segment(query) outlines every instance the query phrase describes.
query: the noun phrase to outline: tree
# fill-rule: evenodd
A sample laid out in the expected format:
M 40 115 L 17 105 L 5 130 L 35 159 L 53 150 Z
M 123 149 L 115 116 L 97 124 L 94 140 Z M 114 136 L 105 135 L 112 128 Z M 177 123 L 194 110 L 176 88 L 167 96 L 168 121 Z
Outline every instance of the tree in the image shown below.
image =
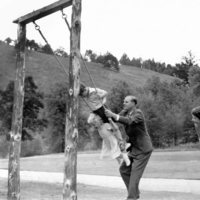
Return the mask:
M 145 119 L 146 119 L 147 127 L 149 133 L 151 137 L 153 144 L 154 147 L 158 147 L 160 148 L 164 146 L 164 142 L 163 140 L 164 136 L 163 131 L 163 124 L 164 122 L 159 112 L 158 105 L 156 101 L 155 102 L 155 98 L 151 93 L 147 92 L 143 92 L 145 91 L 143 89 L 138 91 L 140 91 L 140 93 L 138 97 L 140 101 L 139 100 L 140 107 L 144 113 Z
M 5 40 L 5 41 L 9 46 L 10 44 L 13 40 L 9 37 L 8 36 Z
M 199 97 L 200 95 L 200 67 L 196 66 L 194 66 L 190 68 L 189 73 L 189 82 L 190 86 L 192 89 L 194 94 Z
M 54 51 L 54 54 L 58 56 L 64 57 L 68 57 L 68 55 L 64 48 L 62 47 L 60 47 Z
M 116 57 L 110 53 L 108 52 L 107 52 L 104 57 L 104 61 L 105 59 L 104 63 L 104 67 L 106 67 L 114 69 L 118 71 L 119 71 L 119 63 Z
M 97 57 L 97 54 L 95 53 L 91 50 L 86 50 L 84 57 L 85 59 L 90 61 L 91 62 L 95 62 Z
M 152 78 L 147 80 L 144 87 L 146 91 L 147 90 L 150 91 L 154 97 L 157 97 L 158 94 L 160 89 L 161 83 L 161 81 L 159 77 L 153 76 Z
M 119 63 L 116 57 L 111 54 L 112 53 L 107 52 L 105 55 L 101 55 L 97 57 L 95 62 L 103 64 L 104 66 L 105 67 L 116 70 L 117 71 L 119 71 Z
M 174 71 L 175 67 L 171 66 L 173 65 L 167 64 L 168 65 L 164 68 L 163 73 L 166 74 L 173 76 L 174 76 Z
M 100 55 L 98 56 L 97 56 L 95 61 L 96 63 L 100 63 L 104 65 L 105 61 L 105 56 L 104 55 Z
M 56 85 L 55 89 L 51 91 L 50 95 L 48 95 L 47 100 L 48 120 L 51 127 L 50 128 L 51 131 L 50 136 L 50 143 L 51 151 L 56 152 L 63 152 L 65 144 L 65 123 L 66 113 L 67 93 L 67 88 L 63 85 L 60 84 Z
M 108 94 L 108 99 L 107 99 L 109 107 L 113 112 L 118 113 L 122 110 L 123 106 L 123 102 L 125 97 L 131 94 L 132 94 L 132 89 L 131 91 L 130 87 L 127 82 L 123 81 L 119 81 L 118 83 L 117 81 L 117 84 L 113 86 L 111 90 L 109 96 Z
M 128 55 L 124 53 L 120 59 L 119 61 L 121 65 L 130 65 L 131 62 L 128 56 L 126 56 Z
M 28 40 L 27 38 L 26 42 L 26 46 L 28 49 L 36 51 L 40 49 L 40 46 L 34 41 L 36 40 Z
M 161 82 L 158 77 L 154 77 L 150 79 L 145 85 L 139 92 L 140 106 L 144 112 L 146 117 L 147 121 L 148 128 L 155 147 L 162 147 L 180 144 L 180 143 L 191 142 L 195 141 L 195 135 L 191 134 L 193 129 L 191 121 L 191 109 L 193 105 L 193 98 L 191 94 L 190 89 L 184 82 L 177 79 L 171 82 Z
M 155 61 L 154 60 L 153 58 L 152 60 L 150 59 L 146 60 L 143 62 L 143 68 L 151 70 L 156 71 L 156 67 L 157 65 Z
M 136 67 L 141 68 L 142 63 L 142 59 L 140 58 L 135 58 L 133 57 L 130 63 L 130 65 Z
M 34 82 L 33 77 L 29 76 L 25 78 L 25 93 L 24 100 L 23 115 L 22 136 L 22 140 L 33 139 L 32 132 L 40 131 L 44 129 L 43 128 L 47 126 L 47 120 L 43 118 L 40 118 L 40 112 L 44 107 L 43 101 L 43 97 L 42 93 L 38 92 L 37 89 L 38 88 Z M 6 132 L 10 131 L 11 129 L 12 112 L 13 108 L 14 92 L 14 83 L 12 80 L 7 86 L 7 88 L 3 91 L 1 91 L 0 96 L 0 121 L 2 121 L 2 126 Z
M 188 56 L 184 56 L 182 59 L 184 60 L 179 64 L 176 64 L 175 71 L 174 69 L 174 74 L 181 79 L 182 79 L 187 83 L 189 83 L 188 77 L 189 75 L 189 71 L 191 67 L 193 67 L 197 66 L 195 59 L 195 58 L 191 52 L 190 50 L 188 53 Z
M 47 44 L 42 47 L 41 48 L 42 51 L 47 54 L 53 54 L 51 47 Z
M 191 53 L 193 52 L 189 51 L 187 56 L 183 56 L 183 60 L 185 64 L 186 65 L 192 67 L 193 66 L 197 66 L 195 59 L 195 56 Z
M 50 139 L 49 140 L 52 153 L 53 152 L 63 152 L 64 150 L 65 142 L 64 137 L 65 139 L 65 124 L 67 108 L 66 107 L 68 99 L 68 90 L 66 85 L 61 84 L 57 84 L 55 88 L 52 91 L 50 95 L 48 95 L 47 100 L 48 116 L 48 120 L 51 127 Z M 84 148 L 84 146 L 90 138 L 89 134 L 87 131 L 87 126 L 86 119 L 84 114 L 79 113 L 78 118 L 78 130 L 79 134 L 78 147 L 80 149 Z
M 191 68 L 183 63 L 180 64 L 176 64 L 174 72 L 174 75 L 179 78 L 183 80 L 187 83 L 188 83 L 188 76 L 189 68 Z

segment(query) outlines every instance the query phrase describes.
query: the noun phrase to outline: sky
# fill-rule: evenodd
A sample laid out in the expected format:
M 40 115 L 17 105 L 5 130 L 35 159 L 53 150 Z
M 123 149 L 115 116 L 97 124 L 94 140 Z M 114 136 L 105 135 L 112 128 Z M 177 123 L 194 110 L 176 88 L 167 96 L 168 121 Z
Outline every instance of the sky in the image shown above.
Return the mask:
M 195 57 L 197 63 L 200 63 L 200 0 L 82 0 L 82 8 L 81 21 L 82 25 L 81 32 L 81 52 L 83 56 L 85 51 L 90 49 L 98 55 L 110 52 L 119 59 L 125 52 L 131 60 L 133 58 L 152 59 L 158 62 L 164 62 L 173 65 L 182 61 L 183 56 L 187 56 L 190 50 Z M 0 40 L 4 40 L 8 37 L 15 40 L 17 37 L 17 24 L 12 23 L 14 20 L 33 11 L 41 8 L 57 1 L 55 0 L 1 0 L 0 11 L 0 21 L 1 27 L 0 36 Z M 41 30 L 54 50 L 58 48 L 62 47 L 69 53 L 69 46 L 70 42 L 68 29 L 63 19 L 60 11 L 35 21 L 40 26 Z M 44 42 L 32 23 L 27 25 L 27 39 L 33 39 L 38 43 L 44 45 Z M 67 15 L 69 23 L 71 23 L 71 6 L 63 10 Z

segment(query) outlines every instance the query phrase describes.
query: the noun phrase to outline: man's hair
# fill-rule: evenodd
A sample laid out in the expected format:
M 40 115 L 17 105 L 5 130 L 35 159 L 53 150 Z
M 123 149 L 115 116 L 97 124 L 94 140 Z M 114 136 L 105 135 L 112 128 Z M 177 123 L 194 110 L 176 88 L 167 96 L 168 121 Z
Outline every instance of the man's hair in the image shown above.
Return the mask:
M 200 106 L 193 108 L 191 112 L 192 114 L 193 115 L 199 119 L 200 121 Z
M 131 102 L 132 102 L 136 103 L 134 104 L 137 105 L 138 101 L 136 97 L 134 96 L 130 96 L 131 98 Z
M 86 89 L 86 86 L 85 85 L 81 83 L 80 85 L 80 89 L 79 93 L 80 97 Z

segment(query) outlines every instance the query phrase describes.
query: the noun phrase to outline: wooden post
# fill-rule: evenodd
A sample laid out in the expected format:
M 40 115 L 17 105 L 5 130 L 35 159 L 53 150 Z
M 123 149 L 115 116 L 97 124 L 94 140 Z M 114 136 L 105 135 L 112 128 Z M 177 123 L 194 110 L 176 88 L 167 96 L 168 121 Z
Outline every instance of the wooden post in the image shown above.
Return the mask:
M 25 67 L 25 52 L 26 30 L 26 25 L 18 24 L 18 42 L 16 48 L 17 52 L 16 53 L 16 74 L 14 92 L 14 102 L 13 106 L 12 125 L 10 135 L 10 147 L 8 173 L 8 200 L 20 200 L 20 162 L 21 142 L 22 124 L 23 112 L 24 90 Z
M 77 150 L 78 128 L 78 99 L 80 84 L 80 63 L 81 59 L 80 50 L 80 43 L 81 21 L 81 0 L 72 0 L 72 16 L 71 23 L 70 46 L 70 55 L 69 78 L 69 92 L 67 104 L 66 126 L 65 129 L 65 156 L 64 171 L 63 194 L 63 200 L 77 200 Z

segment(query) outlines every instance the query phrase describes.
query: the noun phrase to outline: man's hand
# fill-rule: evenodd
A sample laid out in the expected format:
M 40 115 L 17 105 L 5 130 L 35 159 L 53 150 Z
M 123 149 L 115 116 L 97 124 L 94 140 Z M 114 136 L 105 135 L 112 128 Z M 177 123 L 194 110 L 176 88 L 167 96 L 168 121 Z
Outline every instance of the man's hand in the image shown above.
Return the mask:
M 107 109 L 105 109 L 105 113 L 108 118 L 112 118 L 116 120 L 117 120 L 118 116 L 117 118 L 118 115 Z
M 108 118 L 111 117 L 113 117 L 113 115 L 112 111 L 111 111 L 107 109 L 105 109 L 105 113 Z

